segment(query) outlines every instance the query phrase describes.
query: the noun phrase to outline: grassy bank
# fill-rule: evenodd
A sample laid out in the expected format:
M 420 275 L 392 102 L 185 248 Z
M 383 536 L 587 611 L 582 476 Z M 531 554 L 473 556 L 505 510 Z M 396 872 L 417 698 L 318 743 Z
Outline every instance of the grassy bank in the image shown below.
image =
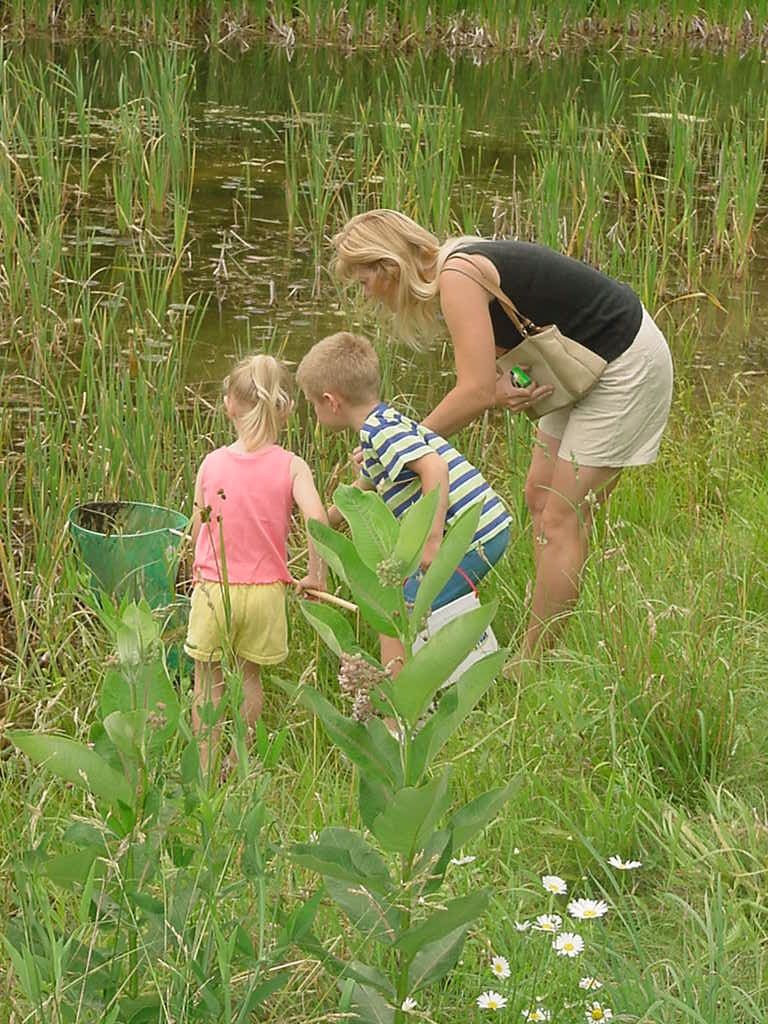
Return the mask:
M 446 983 L 418 996 L 417 1021 L 482 1020 L 477 995 L 492 988 L 508 999 L 500 1019 L 519 1020 L 538 1006 L 570 1024 L 585 1020 L 587 996 L 626 1022 L 759 1023 L 767 1017 L 765 871 L 768 853 L 765 669 L 768 657 L 768 449 L 763 378 L 740 372 L 741 345 L 723 340 L 709 359 L 728 361 L 720 376 L 699 372 L 701 335 L 714 315 L 740 338 L 751 312 L 734 301 L 728 321 L 704 293 L 712 273 L 747 281 L 764 197 L 764 127 L 756 100 L 747 95 L 734 115 L 674 81 L 659 94 L 658 114 L 632 133 L 615 117 L 618 84 L 604 78 L 602 111 L 584 122 L 570 97 L 561 117 L 526 126 L 533 143 L 515 189 L 499 190 L 497 224 L 598 261 L 642 292 L 671 341 L 678 383 L 671 422 L 658 465 L 628 474 L 601 517 L 580 603 L 563 648 L 517 687 L 500 679 L 441 755 L 465 799 L 517 776 L 520 788 L 501 816 L 449 866 L 448 896 L 487 884 L 491 900 Z M 65 527 L 68 510 L 85 499 L 138 499 L 187 509 L 201 454 L 230 437 L 214 384 L 198 384 L 188 366 L 204 309 L 184 287 L 184 261 L 197 257 L 188 229 L 196 161 L 186 106 L 193 65 L 183 51 L 172 57 L 142 54 L 125 76 L 120 110 L 94 111 L 84 75 L 49 80 L 45 68 L 3 58 L 0 101 L 2 276 L 1 407 L 0 625 L 2 638 L 3 725 L 99 742 L 104 679 L 114 668 L 114 636 L 92 606 Z M 157 927 L 115 912 L 92 881 L 66 888 L 37 870 L 46 854 L 72 853 L 74 838 L 103 821 L 91 799 L 4 746 L 0 798 L 0 915 L 35 952 L 23 964 L 2 945 L 1 1019 L 72 1024 L 118 1019 L 70 993 L 84 991 L 98 925 L 115 913 L 114 935 L 127 936 L 119 993 L 161 997 L 162 1014 L 134 1006 L 132 1021 L 248 1020 L 243 997 L 258 973 L 242 948 L 289 973 L 283 988 L 264 998 L 262 1018 L 296 1024 L 338 1019 L 339 992 L 315 957 L 278 945 L 281 919 L 308 901 L 316 876 L 285 861 L 283 847 L 331 824 L 358 826 L 354 772 L 312 717 L 269 680 L 264 723 L 282 750 L 260 741 L 247 770 L 187 808 L 188 766 L 181 762 L 189 704 L 188 680 L 179 684 L 180 719 L 153 784 L 174 807 L 179 843 L 145 894 Z M 395 73 L 354 124 L 335 118 L 331 90 L 317 106 L 285 114 L 286 248 L 301 244 L 324 264 L 326 239 L 347 207 L 399 202 L 438 228 L 492 229 L 493 186 L 478 194 L 457 100 L 448 85 L 418 96 Z M 494 628 L 513 647 L 523 629 L 532 559 L 522 488 L 531 442 L 528 422 L 498 416 L 463 431 L 459 444 L 485 471 L 512 509 L 514 545 L 485 591 L 502 602 Z M 345 308 L 374 335 L 382 354 L 385 392 L 422 414 L 445 389 L 452 363 L 398 351 L 350 297 Z M 554 955 L 547 934 L 515 927 L 543 912 L 565 914 L 566 901 L 543 890 L 542 875 L 562 876 L 571 895 L 606 899 L 606 918 L 572 927 L 585 935 L 586 951 L 572 960 Z M 281 677 L 311 679 L 336 704 L 338 661 L 324 650 L 291 601 L 292 648 Z M 317 434 L 300 408 L 285 440 L 311 463 L 326 495 L 343 475 L 348 441 Z M 317 933 L 341 957 L 368 954 L 369 941 L 344 925 L 327 897 L 319 909 Z M 122 242 L 113 262 L 96 256 L 91 225 L 94 208 Z M 613 854 L 643 862 L 639 869 L 616 871 L 606 860 Z M 509 959 L 508 979 L 490 974 L 491 953 Z M 440 173 L 425 158 L 425 140 L 442 149 Z M 140 823 L 126 835 L 139 860 L 144 837 Z M 579 978 L 594 975 L 603 989 L 579 989 Z M 257 827 L 246 815 L 263 805 L 266 820 Z M 384 116 L 399 89 L 398 117 Z M 449 175 L 448 198 L 433 184 Z M 323 278 L 322 303 L 336 300 Z M 371 137 L 382 142 L 377 170 Z

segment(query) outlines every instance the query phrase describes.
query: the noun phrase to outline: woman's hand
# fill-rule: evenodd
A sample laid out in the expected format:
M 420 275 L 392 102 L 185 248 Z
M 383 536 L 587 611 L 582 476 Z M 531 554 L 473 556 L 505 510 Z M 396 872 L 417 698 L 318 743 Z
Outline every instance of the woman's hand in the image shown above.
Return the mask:
M 495 404 L 497 408 L 505 408 L 514 413 L 524 411 L 532 406 L 537 401 L 551 394 L 555 389 L 550 385 L 539 385 L 534 381 L 527 387 L 518 387 L 513 384 L 511 376 L 508 372 L 502 374 L 497 378 Z

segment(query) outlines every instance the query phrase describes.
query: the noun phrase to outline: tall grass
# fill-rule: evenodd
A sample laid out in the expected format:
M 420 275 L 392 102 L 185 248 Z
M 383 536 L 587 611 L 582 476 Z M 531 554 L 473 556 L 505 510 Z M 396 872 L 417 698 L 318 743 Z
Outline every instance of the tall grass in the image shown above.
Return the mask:
M 86 31 L 113 32 L 116 28 L 132 35 L 161 40 L 206 37 L 215 46 L 243 33 L 285 41 L 303 38 L 312 42 L 340 42 L 344 44 L 399 43 L 538 50 L 607 33 L 643 38 L 680 40 L 690 36 L 723 45 L 761 45 L 766 17 L 765 0 L 749 5 L 732 5 L 716 0 L 699 3 L 675 1 L 662 6 L 645 4 L 630 10 L 615 0 L 566 2 L 557 0 L 543 8 L 532 0 L 518 0 L 513 4 L 498 5 L 490 0 L 478 0 L 469 8 L 458 0 L 440 0 L 439 4 L 422 0 L 334 0 L 330 3 L 308 0 L 298 7 L 284 0 L 197 0 L 189 4 L 178 0 L 100 0 L 89 5 L 80 0 L 55 3 L 51 0 L 8 0 L 3 9 L 4 28 L 18 35 L 48 30 L 75 33 Z
M 498 229 L 549 241 L 628 280 L 652 307 L 674 346 L 679 381 L 673 417 L 658 466 L 627 473 L 601 517 L 581 600 L 562 649 L 517 688 L 501 680 L 445 752 L 466 798 L 521 772 L 524 782 L 511 811 L 465 852 L 477 860 L 451 866 L 450 892 L 461 896 L 473 871 L 492 887 L 492 908 L 467 942 L 464 958 L 424 1012 L 435 1020 L 475 1019 L 477 994 L 497 984 L 487 968 L 491 952 L 510 958 L 509 1013 L 517 1018 L 536 996 L 578 1003 L 570 1021 L 585 1019 L 578 976 L 594 972 L 606 985 L 597 995 L 620 1019 L 759 1023 L 765 1019 L 766 710 L 763 691 L 768 637 L 768 458 L 766 397 L 745 378 L 705 395 L 693 362 L 711 305 L 684 297 L 712 273 L 748 273 L 764 196 L 764 129 L 756 99 L 722 111 L 711 91 L 669 82 L 637 112 L 615 74 L 598 75 L 599 111 L 587 113 L 576 94 L 565 96 L 558 116 L 542 113 L 525 121 L 530 143 L 511 176 L 485 177 L 495 157 L 467 148 L 467 118 L 451 78 L 429 86 L 418 74 L 351 95 L 335 86 L 286 112 L 286 167 L 293 230 L 275 229 L 286 248 L 307 248 L 314 267 L 327 261 L 326 237 L 346 215 L 389 199 L 437 230 L 492 230 L 494 204 Z M 54 79 L 5 50 L 0 61 L 0 213 L 3 352 L 0 364 L 0 489 L 0 619 L 3 722 L 96 740 L 96 687 L 113 648 L 64 529 L 69 508 L 89 498 L 141 499 L 189 510 L 196 467 L 205 451 L 231 439 L 218 401 L 218 381 L 190 384 L 190 349 L 200 336 L 203 309 L 180 275 L 194 167 L 186 124 L 190 67 L 185 57 L 122 67 L 124 103 L 104 117 L 106 140 L 96 141 L 91 79 L 75 69 Z M 29 850 L 58 844 L 72 813 L 89 822 L 92 809 L 73 790 L 47 781 L 5 750 L 0 767 L 0 907 L 15 926 L 31 921 L 48 935 L 89 935 L 89 901 L 83 892 L 21 885 L 11 867 L 29 865 Z M 287 736 L 265 795 L 273 841 L 304 840 L 324 825 L 349 821 L 355 778 L 308 718 L 279 694 L 268 671 L 265 730 Z M 514 517 L 512 549 L 484 590 L 502 600 L 495 631 L 512 646 L 521 638 L 532 562 L 522 489 L 532 441 L 528 421 L 492 416 L 463 431 L 456 444 L 484 469 Z M 550 871 L 612 904 L 604 931 L 591 931 L 586 956 L 566 966 L 553 959 L 546 935 L 516 932 L 513 922 L 544 910 L 540 876 Z M 344 319 L 372 332 L 381 353 L 384 393 L 418 416 L 432 406 L 451 382 L 451 356 L 410 356 L 349 297 Z M 339 1012 L 338 992 L 316 961 L 296 956 L 285 992 L 271 996 L 266 1019 L 301 1024 Z M 310 462 L 325 495 L 344 474 L 351 438 L 324 436 L 299 406 L 285 440 Z M 335 700 L 337 664 L 317 644 L 291 602 L 291 655 L 279 675 L 294 680 L 305 674 Z M 96 258 L 92 236 L 94 218 L 117 226 L 116 197 L 103 198 L 123 167 L 112 159 L 125 137 L 125 230 L 133 241 L 108 260 Z M 141 958 L 161 992 L 182 992 L 179 1005 L 192 1005 L 199 994 L 177 939 L 163 965 Z M 204 914 L 171 923 L 226 978 L 230 934 L 212 934 Z M 0 1018 L 25 1020 L 34 1012 L 3 947 Z M 344 958 L 366 947 L 323 903 L 317 930 Z M 175 32 L 174 9 L 114 3 L 116 18 L 148 32 L 161 9 L 166 32 Z M 393 31 L 392 6 L 350 3 L 347 18 Z M 287 871 L 277 878 L 285 911 L 301 906 L 309 879 Z M 644 861 L 638 873 L 611 873 L 604 860 L 614 852 Z M 413 31 L 433 31 L 424 5 L 404 15 Z M 518 31 L 500 5 L 488 14 L 494 32 Z M 666 7 L 670 27 L 695 16 L 690 4 Z M 734 293 L 728 323 L 740 332 L 746 302 Z M 307 10 L 330 34 L 340 26 L 321 5 Z M 225 880 L 238 885 L 240 864 L 227 846 Z M 741 353 L 724 339 L 717 350 L 732 371 Z M 82 23 L 101 15 L 98 5 L 71 6 Z M 216 837 L 223 809 L 213 798 L 208 832 Z M 275 326 L 265 346 L 283 352 L 286 334 Z M 287 3 L 272 6 L 275 19 L 300 22 Z M 220 39 L 230 31 L 226 7 L 214 10 Z M 60 972 L 49 983 L 54 994 L 70 981 Z M 181 768 L 171 763 L 166 785 L 177 786 Z M 265 4 L 251 4 L 251 18 L 266 17 Z M 34 13 L 42 25 L 51 12 L 42 2 Z M 527 33 L 543 17 L 530 9 Z M 52 942 L 50 964 L 63 951 Z M 609 16 L 627 18 L 617 3 Z

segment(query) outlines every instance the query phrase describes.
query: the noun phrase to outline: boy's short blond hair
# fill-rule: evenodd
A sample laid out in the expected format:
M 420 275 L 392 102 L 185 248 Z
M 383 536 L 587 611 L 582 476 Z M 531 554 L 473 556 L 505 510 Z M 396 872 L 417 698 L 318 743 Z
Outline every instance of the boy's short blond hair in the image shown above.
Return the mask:
M 326 337 L 313 345 L 300 362 L 296 374 L 297 384 L 309 399 L 317 400 L 325 393 L 335 394 L 353 404 L 376 400 L 380 394 L 380 370 L 378 357 L 371 343 L 364 337 L 343 331 Z

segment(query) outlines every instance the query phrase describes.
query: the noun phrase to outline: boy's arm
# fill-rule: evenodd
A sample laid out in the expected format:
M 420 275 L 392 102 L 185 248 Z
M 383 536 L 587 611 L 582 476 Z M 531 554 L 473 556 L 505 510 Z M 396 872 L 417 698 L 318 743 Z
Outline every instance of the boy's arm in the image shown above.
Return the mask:
M 419 477 L 423 495 L 439 487 L 439 498 L 431 532 L 426 542 L 422 556 L 421 566 L 424 570 L 433 562 L 443 538 L 449 497 L 449 470 L 446 461 L 436 453 L 429 453 L 407 463 L 408 467 Z
M 328 519 L 324 505 L 315 485 L 311 471 L 305 461 L 298 456 L 294 456 L 291 469 L 293 485 L 293 498 L 307 525 L 309 520 L 315 519 L 327 525 Z M 308 556 L 307 576 L 295 583 L 298 592 L 307 589 L 325 590 L 327 569 L 316 548 L 310 535 L 307 530 Z

